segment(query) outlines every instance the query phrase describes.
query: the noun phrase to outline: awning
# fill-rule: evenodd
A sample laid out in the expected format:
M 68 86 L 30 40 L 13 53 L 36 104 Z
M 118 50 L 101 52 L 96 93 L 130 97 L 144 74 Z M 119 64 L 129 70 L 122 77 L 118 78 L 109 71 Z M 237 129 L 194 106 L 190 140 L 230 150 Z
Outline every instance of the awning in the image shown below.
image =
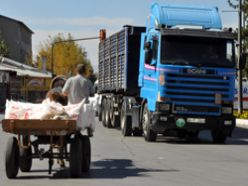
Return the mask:
M 48 78 L 52 78 L 52 76 L 50 72 L 42 73 L 44 72 L 39 72 L 36 68 L 26 65 L 20 63 L 7 58 L 2 58 L 0 62 L 0 71 L 5 71 L 16 72 L 17 74 L 17 76 L 24 76 L 35 77 Z

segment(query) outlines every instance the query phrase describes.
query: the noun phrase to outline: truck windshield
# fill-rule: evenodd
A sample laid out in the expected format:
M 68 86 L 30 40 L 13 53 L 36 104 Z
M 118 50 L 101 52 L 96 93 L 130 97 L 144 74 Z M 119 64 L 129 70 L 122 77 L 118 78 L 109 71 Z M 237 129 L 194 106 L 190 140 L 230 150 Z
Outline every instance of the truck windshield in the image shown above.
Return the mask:
M 161 49 L 161 64 L 190 65 L 199 67 L 203 66 L 208 67 L 226 67 L 233 68 L 235 65 L 234 49 L 234 45 L 232 40 L 213 38 L 200 37 L 178 36 L 163 36 L 162 40 Z

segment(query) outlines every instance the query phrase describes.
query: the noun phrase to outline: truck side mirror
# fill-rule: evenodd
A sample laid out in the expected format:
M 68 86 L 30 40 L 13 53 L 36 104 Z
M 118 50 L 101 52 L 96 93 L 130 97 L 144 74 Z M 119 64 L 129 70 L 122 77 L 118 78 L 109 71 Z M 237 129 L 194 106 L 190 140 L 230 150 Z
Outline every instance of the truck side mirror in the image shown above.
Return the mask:
M 240 68 L 243 69 L 245 68 L 246 64 L 247 57 L 246 53 L 242 53 L 240 57 Z
M 151 47 L 151 42 L 146 42 L 144 47 L 145 51 L 145 62 L 146 64 L 150 64 L 152 60 L 153 53 Z

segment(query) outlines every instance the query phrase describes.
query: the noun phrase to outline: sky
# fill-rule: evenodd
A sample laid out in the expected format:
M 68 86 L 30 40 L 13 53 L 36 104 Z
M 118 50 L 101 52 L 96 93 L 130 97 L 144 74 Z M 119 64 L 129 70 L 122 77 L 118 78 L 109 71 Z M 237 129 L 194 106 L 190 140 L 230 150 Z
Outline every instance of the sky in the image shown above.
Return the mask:
M 103 28 L 107 30 L 107 36 L 108 36 L 122 29 L 123 25 L 130 25 L 145 26 L 147 16 L 149 15 L 150 5 L 154 2 L 161 4 L 169 4 L 173 3 L 182 4 L 203 5 L 210 6 L 218 6 L 222 20 L 223 27 L 231 27 L 236 28 L 238 23 L 238 16 L 237 12 L 227 12 L 227 10 L 232 10 L 229 6 L 226 0 L 156 0 L 158 1 L 150 0 L 35 0 L 0 0 L 0 14 L 24 22 L 34 33 L 32 37 L 32 41 L 33 55 L 35 56 L 38 52 L 41 46 L 48 38 L 48 36 L 54 36 L 61 32 L 65 37 L 70 32 L 75 39 L 89 37 L 94 37 L 99 35 L 99 30 Z M 92 40 L 90 41 L 81 41 L 77 43 L 81 46 L 84 47 L 95 71 L 97 71 L 98 59 L 98 40 Z M 236 4 L 236 0 L 232 1 Z

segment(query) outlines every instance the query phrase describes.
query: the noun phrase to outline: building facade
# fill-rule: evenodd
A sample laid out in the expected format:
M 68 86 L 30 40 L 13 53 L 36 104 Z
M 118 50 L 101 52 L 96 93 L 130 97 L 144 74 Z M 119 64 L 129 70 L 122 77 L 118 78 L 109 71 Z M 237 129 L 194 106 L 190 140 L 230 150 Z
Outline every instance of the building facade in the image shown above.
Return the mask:
M 27 60 L 27 58 L 32 56 L 32 34 L 33 34 L 32 30 L 27 27 L 23 22 L 17 20 L 1 15 L 0 16 L 0 37 L 4 40 L 7 45 L 9 49 L 9 54 L 8 58 L 19 62 L 25 64 Z

